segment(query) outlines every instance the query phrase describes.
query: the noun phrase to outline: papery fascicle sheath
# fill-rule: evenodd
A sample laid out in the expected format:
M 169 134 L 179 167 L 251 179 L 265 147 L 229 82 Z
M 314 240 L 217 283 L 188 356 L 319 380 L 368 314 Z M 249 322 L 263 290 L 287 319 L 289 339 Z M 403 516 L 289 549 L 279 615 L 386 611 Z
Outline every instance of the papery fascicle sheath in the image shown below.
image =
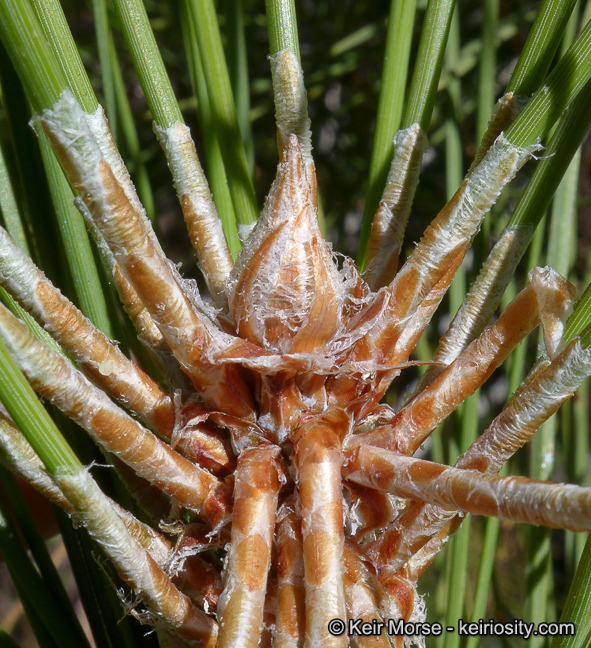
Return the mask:
M 370 348 L 372 352 L 396 364 L 405 361 L 416 342 L 414 338 L 399 344 L 398 339 L 407 326 L 415 327 L 412 320 L 431 291 L 437 286 L 440 296 L 428 310 L 424 309 L 421 315 L 421 329 L 426 326 L 455 273 L 449 272 L 450 267 L 459 264 L 478 230 L 485 215 L 498 198 L 502 190 L 539 147 L 520 148 L 513 145 L 501 134 L 489 149 L 480 163 L 466 178 L 454 196 L 427 228 L 423 236 L 410 257 L 387 289 L 389 302 L 380 319 L 366 337 L 358 355 Z M 445 286 L 441 281 L 446 276 Z
M 73 510 L 68 501 L 47 472 L 43 463 L 29 442 L 15 424 L 0 414 L 0 463 L 9 470 L 30 484 L 50 501 L 69 513 Z
M 284 160 L 290 136 L 297 136 L 299 145 L 306 168 L 308 179 L 312 187 L 312 193 L 316 201 L 316 179 L 314 162 L 312 156 L 310 121 L 308 114 L 307 95 L 304 83 L 303 71 L 296 55 L 288 50 L 283 50 L 270 57 L 274 93 L 275 109 L 275 114 L 277 125 L 277 142 L 280 160 Z
M 454 361 L 462 350 L 484 329 L 495 311 L 517 266 L 529 244 L 534 231 L 533 226 L 515 226 L 504 230 L 482 267 L 475 281 L 445 334 L 441 339 L 434 355 L 434 361 L 447 365 Z M 432 381 L 444 368 L 440 365 L 432 365 L 420 381 L 417 393 Z
M 280 451 L 277 446 L 269 445 L 244 449 L 240 455 L 235 473 L 234 502 L 231 537 L 231 542 L 224 574 L 224 588 L 218 604 L 218 616 L 220 623 L 219 648 L 236 647 L 257 648 L 261 634 L 268 573 L 271 559 L 271 554 L 279 489 L 285 480 L 279 461 Z
M 352 544 L 346 543 L 344 552 L 345 592 L 348 618 L 356 620 L 361 619 L 365 623 L 374 621 L 380 623 L 384 623 L 380 612 L 380 603 L 379 596 L 376 592 L 380 587 L 375 576 L 364 562 L 357 550 Z M 353 648 L 390 648 L 390 643 L 386 629 L 379 634 L 365 637 L 359 634 L 351 637 L 351 644 Z
M 328 622 L 333 618 L 346 619 L 343 568 L 344 535 L 343 522 L 343 501 L 340 470 L 342 463 L 341 439 L 348 426 L 346 418 L 332 420 L 327 416 L 304 423 L 297 433 L 295 445 L 295 458 L 300 496 L 305 579 L 306 623 L 306 648 L 321 646 L 333 648 L 345 648 L 347 644 L 347 635 L 333 636 L 328 631 Z
M 591 375 L 591 352 L 583 349 L 578 340 L 574 340 L 551 362 L 546 361 L 533 370 L 527 380 L 492 423 L 457 461 L 456 468 L 468 469 L 495 474 L 515 452 L 526 444 L 541 425 L 567 400 L 571 397 L 587 376 Z M 411 561 L 411 572 L 422 572 L 461 523 L 456 513 L 428 504 L 414 503 L 408 507 L 399 520 L 381 535 L 372 553 L 381 564 L 387 564 L 394 571 L 407 561 Z M 415 553 L 417 558 L 410 558 Z
M 162 334 L 158 328 L 133 287 L 124 274 L 99 230 L 96 226 L 88 209 L 82 200 L 78 197 L 74 202 L 84 219 L 88 229 L 96 244 L 104 266 L 109 273 L 118 293 L 124 309 L 130 318 L 142 343 L 146 346 L 165 375 L 171 377 L 179 386 L 189 383 L 188 379 L 183 373 L 181 378 L 180 368 Z
M 435 427 L 482 384 L 506 358 L 514 347 L 542 320 L 549 350 L 557 348 L 562 335 L 563 326 L 572 306 L 574 295 L 572 286 L 555 272 L 548 268 L 536 268 L 532 273 L 530 282 L 492 325 L 475 340 L 424 390 L 399 411 L 391 423 L 377 431 L 356 436 L 352 443 L 362 442 L 398 450 L 403 454 L 412 454 Z
M 492 116 L 489 122 L 473 160 L 468 173 L 471 173 L 482 160 L 490 148 L 501 133 L 506 131 L 513 122 L 527 101 L 522 97 L 517 97 L 512 93 L 507 93 L 500 97 L 494 107 Z
M 448 467 L 431 462 L 400 455 L 394 452 L 370 446 L 364 446 L 356 449 L 345 468 L 345 475 L 350 479 L 407 498 L 416 499 L 450 510 L 502 518 L 555 528 L 564 528 L 579 532 L 591 530 L 591 489 L 573 485 L 543 482 L 522 477 L 504 477 L 489 475 L 473 470 Z
M 408 128 L 397 132 L 394 138 L 394 155 L 380 204 L 373 220 L 368 245 L 363 277 L 374 292 L 391 282 L 396 274 L 399 256 L 415 192 L 418 184 L 423 154 L 429 143 L 419 124 L 413 124 Z
M 277 546 L 277 575 L 278 583 L 276 616 L 273 637 L 273 645 L 277 648 L 301 648 L 303 644 L 305 631 L 305 603 L 303 547 L 300 520 L 297 514 L 297 497 L 292 495 L 280 508 L 277 515 L 277 529 L 275 538 Z
M 165 129 L 155 126 L 155 131 L 165 153 L 174 181 L 177 193 L 182 209 L 190 240 L 198 256 L 200 268 L 203 272 L 208 288 L 216 305 L 227 312 L 227 298 L 225 290 L 226 281 L 233 266 L 232 258 L 228 246 L 205 176 L 201 167 L 189 129 L 185 124 L 177 122 Z
M 69 501 L 47 472 L 42 462 L 22 433 L 8 420 L 0 416 L 0 462 L 13 473 L 19 476 L 52 502 L 69 514 L 73 514 L 73 509 Z M 206 597 L 211 598 L 212 593 L 221 591 L 221 579 L 216 575 L 213 567 L 197 556 L 189 556 L 177 570 L 172 580 L 198 604 L 202 605 Z M 153 528 L 141 522 L 130 513 L 121 507 L 114 500 L 109 500 L 113 509 L 124 523 L 129 532 L 161 567 L 166 568 L 170 562 L 174 547 L 172 542 Z

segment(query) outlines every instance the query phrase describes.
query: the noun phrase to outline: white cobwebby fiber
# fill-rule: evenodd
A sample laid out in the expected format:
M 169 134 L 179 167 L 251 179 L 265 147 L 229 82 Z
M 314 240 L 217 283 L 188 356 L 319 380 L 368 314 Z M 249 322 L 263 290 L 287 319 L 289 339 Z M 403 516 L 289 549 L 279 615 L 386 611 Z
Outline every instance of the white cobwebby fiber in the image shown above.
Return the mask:
M 5 288 L 28 308 L 37 313 L 42 313 L 43 309 L 37 300 L 35 292 L 40 280 L 46 278 L 30 259 L 13 241 L 6 231 L 0 226 L 0 281 Z
M 96 111 L 91 114 L 85 113 L 85 117 L 89 128 L 95 139 L 104 158 L 109 164 L 115 176 L 121 185 L 128 199 L 133 205 L 137 212 L 148 222 L 147 216 L 144 208 L 140 201 L 130 175 L 120 154 L 108 125 L 108 122 L 102 106 L 99 105 Z
M 281 133 L 281 138 L 285 146 L 290 135 L 295 133 L 298 137 L 303 156 L 307 164 L 311 161 L 311 139 L 310 120 L 308 116 L 307 98 L 301 66 L 294 53 L 288 50 L 284 50 L 270 57 L 275 101 L 275 113 L 277 125 Z

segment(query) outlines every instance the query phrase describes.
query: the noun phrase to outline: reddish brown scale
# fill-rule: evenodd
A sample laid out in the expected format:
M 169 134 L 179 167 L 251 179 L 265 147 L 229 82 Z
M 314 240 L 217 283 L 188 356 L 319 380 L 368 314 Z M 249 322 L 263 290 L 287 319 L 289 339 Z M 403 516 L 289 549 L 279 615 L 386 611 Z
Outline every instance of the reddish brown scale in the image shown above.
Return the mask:
M 215 611 L 217 607 L 219 597 L 222 590 L 222 580 L 218 569 L 209 563 L 195 555 L 187 558 L 180 572 L 172 580 L 175 585 L 197 604 L 203 607 L 208 611 Z
M 209 548 L 216 550 L 222 548 L 230 542 L 230 530 L 226 527 L 221 528 L 216 534 L 212 536 L 210 527 L 206 524 L 202 522 L 181 525 L 177 528 L 173 527 L 178 536 L 176 546 L 177 550 L 193 548 L 198 548 L 202 550 Z
M 278 442 L 288 436 L 297 426 L 303 413 L 308 409 L 302 400 L 301 394 L 292 375 L 283 372 L 267 377 L 262 377 L 260 393 L 260 409 L 259 418 L 263 420 L 270 418 L 271 425 L 265 421 L 265 428 L 273 435 L 273 439 Z
M 357 541 L 361 540 L 373 531 L 380 530 L 389 524 L 394 514 L 390 500 L 386 494 L 351 482 L 344 482 L 344 488 L 348 495 L 350 515 L 352 519 L 350 526 L 352 537 Z
M 307 374 L 300 377 L 296 377 L 296 385 L 300 393 L 301 400 L 305 402 L 310 413 L 314 414 L 318 414 L 328 408 L 328 398 L 326 390 L 326 384 L 327 380 L 326 376 L 320 375 Z
M 397 618 L 401 618 L 407 621 L 411 618 L 412 613 L 414 609 L 416 594 L 416 586 L 414 582 L 408 579 L 403 570 L 400 573 L 383 577 L 379 576 L 380 582 L 388 594 L 392 602 L 397 607 Z
M 231 473 L 235 468 L 236 460 L 232 450 L 228 432 L 223 431 L 213 420 L 215 414 L 203 407 L 193 404 L 183 408 L 180 412 L 177 424 L 180 434 L 173 444 L 173 447 L 196 463 L 202 466 L 217 476 L 223 478 Z
M 383 596 L 384 594 L 371 568 L 359 554 L 357 548 L 351 543 L 347 543 L 344 552 L 345 588 L 347 611 L 349 618 L 356 620 L 360 619 L 365 623 L 377 622 L 383 624 L 383 618 L 379 611 L 381 602 L 378 592 Z M 357 634 L 351 637 L 351 647 L 356 648 L 389 648 L 390 644 L 385 627 L 380 635 L 364 636 Z
M 176 445 L 177 450 L 197 464 L 202 466 L 218 477 L 223 478 L 233 472 L 236 462 L 231 453 L 230 443 L 212 424 L 205 423 L 188 428 L 186 432 L 187 436 Z

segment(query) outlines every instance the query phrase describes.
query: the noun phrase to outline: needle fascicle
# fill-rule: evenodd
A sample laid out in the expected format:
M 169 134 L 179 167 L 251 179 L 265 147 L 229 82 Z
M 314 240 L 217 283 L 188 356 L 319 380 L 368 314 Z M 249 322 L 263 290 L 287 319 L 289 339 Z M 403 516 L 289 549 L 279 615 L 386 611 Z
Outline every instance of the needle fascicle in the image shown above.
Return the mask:
M 230 496 L 227 486 L 205 470 L 195 465 L 177 453 L 113 403 L 107 395 L 91 383 L 75 369 L 69 361 L 36 339 L 30 330 L 4 307 L 0 305 L 0 331 L 4 341 L 19 367 L 37 392 L 47 398 L 79 424 L 106 449 L 114 454 L 131 467 L 141 476 L 160 488 L 182 506 L 190 509 L 201 515 L 215 527 L 224 522 L 229 514 Z
M 462 468 L 452 468 L 431 462 L 404 456 L 394 452 L 371 446 L 363 446 L 356 449 L 344 472 L 349 479 L 403 497 L 420 501 L 450 510 L 502 518 L 555 528 L 565 528 L 579 532 L 591 530 L 591 489 L 577 486 L 536 481 L 522 477 L 502 477 Z
M 383 618 L 380 613 L 381 602 L 379 597 L 376 593 L 380 588 L 377 578 L 353 544 L 347 541 L 344 552 L 345 592 L 348 618 L 355 621 L 360 619 L 365 623 L 383 623 Z M 360 633 L 355 633 L 351 638 L 351 648 L 391 648 L 386 627 L 382 626 L 382 631 L 378 634 L 364 636 Z M 381 597 L 385 597 L 385 592 L 381 592 Z
M 277 122 L 277 144 L 280 161 L 284 161 L 290 137 L 294 134 L 297 138 L 306 169 L 307 176 L 312 188 L 312 195 L 316 205 L 316 177 L 314 161 L 312 155 L 311 133 L 307 97 L 302 69 L 297 57 L 292 51 L 283 50 L 270 57 L 274 94 L 276 124 Z
M 589 351 L 582 349 L 579 340 L 574 340 L 550 362 L 546 361 L 534 369 L 524 384 L 486 430 L 457 461 L 456 468 L 495 474 L 514 453 L 528 442 L 540 426 L 558 409 L 560 405 L 571 397 L 586 377 L 591 374 L 591 357 Z M 394 572 L 408 562 L 410 571 L 418 577 L 461 523 L 462 519 L 455 511 L 449 511 L 433 505 L 415 502 L 410 504 L 398 520 L 385 531 L 369 550 L 375 561 Z
M 132 362 L 65 297 L 61 293 L 14 243 L 5 230 L 0 227 L 0 282 L 5 289 L 46 328 L 83 369 L 88 377 L 122 403 L 157 432 L 169 436 L 175 425 L 175 414 L 173 400 L 156 382 Z
M 206 648 L 213 648 L 217 641 L 217 625 L 214 620 L 192 604 L 188 597 L 180 592 L 172 583 L 170 579 L 158 564 L 133 536 L 111 506 L 111 502 L 102 492 L 86 469 L 74 474 L 70 472 L 55 475 L 56 483 L 65 495 L 73 508 L 76 516 L 114 564 L 123 580 L 138 593 L 157 619 L 162 619 L 182 637 Z
M 387 304 L 376 323 L 359 345 L 357 355 L 366 354 L 370 348 L 373 354 L 396 365 L 406 361 L 416 342 L 417 336 L 403 336 L 404 329 L 423 331 L 456 273 L 449 268 L 456 270 L 478 230 L 485 215 L 496 201 L 504 188 L 539 147 L 518 148 L 513 145 L 501 133 L 481 161 L 466 178 L 454 196 L 429 226 L 410 257 L 398 273 L 384 294 L 377 292 L 376 299 L 387 299 Z M 424 303 L 436 288 L 437 297 L 426 309 Z M 398 341 L 403 337 L 404 343 Z
M 541 321 L 549 353 L 555 353 L 560 344 L 564 323 L 570 312 L 574 298 L 574 287 L 550 268 L 532 270 L 529 284 L 518 295 L 497 320 L 475 340 L 427 387 L 398 412 L 389 424 L 375 431 L 357 435 L 351 440 L 353 444 L 364 443 L 389 448 L 408 455 L 412 455 L 428 435 L 462 402 L 485 382 L 492 373 L 506 358 L 515 346 Z
M 183 123 L 177 122 L 167 128 L 161 128 L 155 125 L 155 131 L 165 153 L 174 181 L 179 201 L 181 205 L 190 240 L 198 256 L 200 267 L 204 275 L 210 293 L 216 306 L 227 313 L 227 300 L 225 285 L 233 265 L 232 257 L 204 174 L 200 164 L 189 128 Z
M 119 181 L 110 161 L 104 155 L 89 126 L 84 112 L 70 93 L 64 92 L 52 110 L 46 110 L 39 119 L 61 163 L 122 270 L 163 335 L 178 360 L 206 401 L 232 408 L 232 413 L 244 416 L 252 416 L 252 396 L 237 368 L 212 362 L 212 353 L 228 339 L 207 315 L 205 307 L 194 294 L 190 301 L 180 278 L 164 254 L 136 201 Z

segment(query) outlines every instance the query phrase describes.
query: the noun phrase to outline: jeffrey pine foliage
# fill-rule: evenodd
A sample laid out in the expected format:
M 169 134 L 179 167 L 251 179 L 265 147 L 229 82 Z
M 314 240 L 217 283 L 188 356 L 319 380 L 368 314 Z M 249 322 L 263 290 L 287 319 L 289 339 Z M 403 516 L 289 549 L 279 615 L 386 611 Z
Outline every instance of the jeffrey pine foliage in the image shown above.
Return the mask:
M 591 488 L 587 487 L 588 435 L 586 377 L 591 374 L 591 291 L 584 291 L 586 240 L 577 246 L 577 180 L 581 146 L 591 121 L 591 29 L 588 8 L 571 0 L 519 3 L 394 0 L 367 8 L 358 3 L 266 1 L 229 0 L 216 10 L 211 0 L 143 4 L 140 0 L 67 4 L 82 59 L 57 0 L 4 0 L 0 5 L 2 129 L 0 264 L 0 397 L 6 409 L 0 424 L 0 548 L 40 646 L 88 645 L 11 473 L 28 482 L 54 503 L 96 646 L 363 647 L 517 645 L 515 637 L 484 637 L 459 633 L 460 620 L 494 619 L 506 632 L 539 629 L 530 641 L 558 647 L 587 647 L 591 638 L 591 547 L 582 534 L 591 530 Z M 404 633 L 363 636 L 345 622 L 361 619 L 374 626 L 391 619 Z M 186 247 L 171 241 L 181 210 L 200 272 L 194 279 Z M 254 187 L 267 182 L 278 165 L 261 213 Z M 172 206 L 163 161 L 167 164 L 181 209 Z M 186 278 L 165 254 L 160 241 L 188 269 Z M 548 531 L 513 522 L 569 530 L 552 541 Z M 469 512 L 491 518 L 470 529 Z M 435 622 L 456 628 L 437 637 Z M 301 18 L 301 54 L 294 10 Z M 0 645 L 14 645 L 2 629 Z

